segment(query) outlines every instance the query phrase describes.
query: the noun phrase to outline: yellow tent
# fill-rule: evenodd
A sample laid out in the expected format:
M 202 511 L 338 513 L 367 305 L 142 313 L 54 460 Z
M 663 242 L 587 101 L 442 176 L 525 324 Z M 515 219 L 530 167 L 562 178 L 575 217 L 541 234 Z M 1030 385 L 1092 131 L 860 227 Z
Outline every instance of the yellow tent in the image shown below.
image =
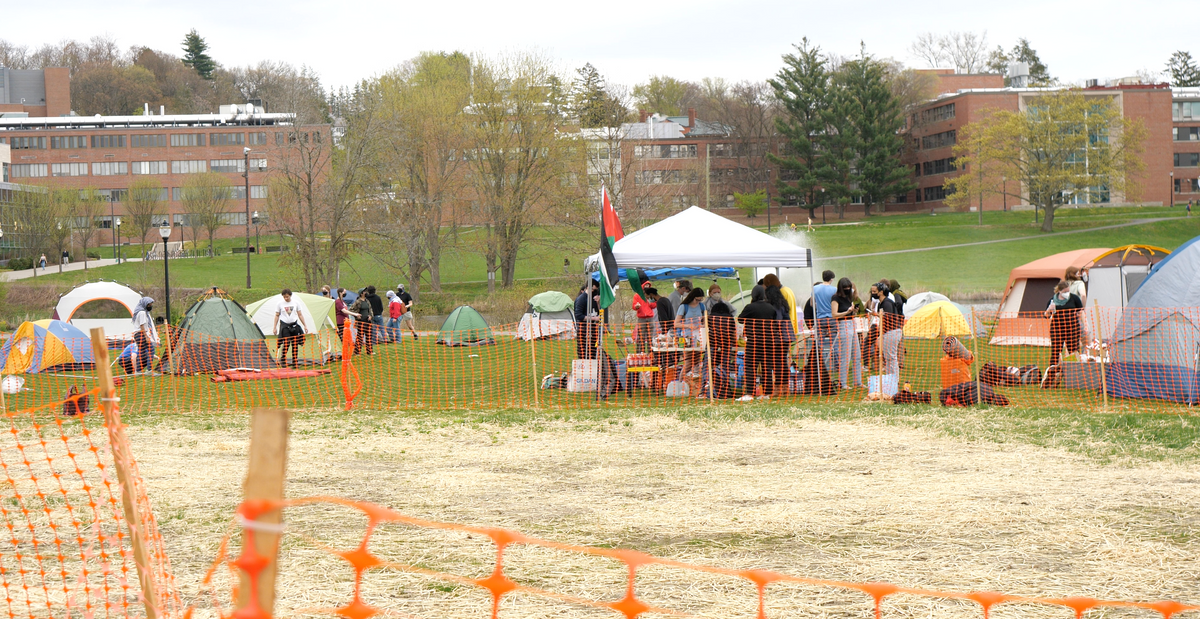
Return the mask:
M 65 322 L 50 319 L 22 323 L 0 350 L 0 372 L 5 374 L 24 373 L 37 373 L 42 371 L 60 369 L 64 370 L 79 369 L 94 363 L 90 339 L 80 330 Z
M 971 321 L 971 314 L 969 309 L 949 301 L 937 301 L 923 307 L 907 318 L 903 330 L 903 336 L 913 338 L 932 339 L 950 336 L 961 337 L 983 336 L 986 332 L 982 323 L 976 316 L 974 329 L 968 326 Z

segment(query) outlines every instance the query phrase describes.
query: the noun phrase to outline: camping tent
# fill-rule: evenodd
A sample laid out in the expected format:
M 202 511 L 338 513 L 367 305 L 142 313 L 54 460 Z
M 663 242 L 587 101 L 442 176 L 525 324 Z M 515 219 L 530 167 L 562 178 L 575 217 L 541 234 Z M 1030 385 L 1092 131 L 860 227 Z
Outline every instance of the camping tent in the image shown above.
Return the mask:
M 1050 303 L 1054 287 L 1064 276 L 1066 269 L 1071 266 L 1081 268 L 1094 259 L 1107 252 L 1110 248 L 1092 248 L 1069 251 L 1045 257 L 1013 269 L 1000 308 L 996 328 L 990 343 L 994 345 L 1021 345 L 1050 346 L 1049 319 L 1043 317 L 1042 313 Z
M 0 373 L 8 374 L 87 369 L 94 366 L 94 358 L 90 338 L 78 328 L 59 320 L 48 319 L 22 323 L 0 350 Z
M 921 309 L 933 303 L 940 302 L 950 302 L 949 298 L 941 294 L 934 292 L 924 292 L 915 294 L 908 298 L 903 307 L 904 316 L 911 316 Z
M 300 306 L 301 318 L 306 335 L 300 350 L 300 359 L 307 363 L 323 364 L 335 357 L 340 357 L 341 346 L 337 335 L 336 318 L 334 311 L 335 303 L 332 298 L 304 293 L 293 293 L 292 300 Z M 282 301 L 282 295 L 278 294 L 254 302 L 246 306 L 246 311 L 254 323 L 266 337 L 271 348 L 276 348 L 274 330 L 275 310 L 278 303 Z
M 546 291 L 529 298 L 527 310 L 518 324 L 516 338 L 524 340 L 537 339 L 557 339 L 562 340 L 575 338 L 573 307 L 573 301 L 570 296 L 558 291 Z
M 615 243 L 612 250 L 618 267 L 651 269 L 688 267 L 703 268 L 744 267 L 810 267 L 812 260 L 811 251 L 728 219 L 696 206 L 692 206 L 684 211 L 627 235 Z M 598 255 L 594 255 L 587 260 L 589 265 L 598 264 Z
M 1148 275 L 1152 267 L 1167 257 L 1172 252 L 1159 247 L 1144 245 L 1126 245 L 1109 251 L 1090 261 L 1085 267 L 1088 273 L 1087 296 L 1088 306 L 1097 305 L 1103 307 L 1125 307 Z
M 241 305 L 214 292 L 197 301 L 187 312 L 178 330 L 172 336 L 172 358 L 168 365 L 170 371 L 180 374 L 210 373 L 225 369 L 242 368 L 264 369 L 278 367 L 269 351 L 263 334 Z
M 937 301 L 926 305 L 908 316 L 903 327 L 903 337 L 927 339 L 942 338 L 949 336 L 960 337 L 982 337 L 986 332 L 984 325 L 978 317 L 973 315 L 969 308 L 949 301 Z M 973 322 L 973 328 L 968 325 Z
M 1124 310 L 1109 344 L 1111 362 L 1108 384 L 1110 394 L 1122 397 L 1161 399 L 1195 404 L 1200 403 L 1200 299 L 1200 236 L 1187 242 L 1153 267 Z
M 444 322 L 437 336 L 436 343 L 448 346 L 477 346 L 494 344 L 495 342 L 491 328 L 483 317 L 473 308 L 465 304 L 454 309 Z
M 95 327 L 103 327 L 107 338 L 129 338 L 137 330 L 132 321 L 133 311 L 143 295 L 119 283 L 108 281 L 98 281 L 86 283 L 62 295 L 57 303 L 52 318 L 70 323 L 86 333 Z M 99 300 L 109 300 L 118 303 L 128 311 L 129 317 L 100 319 L 75 318 L 74 315 L 82 305 Z

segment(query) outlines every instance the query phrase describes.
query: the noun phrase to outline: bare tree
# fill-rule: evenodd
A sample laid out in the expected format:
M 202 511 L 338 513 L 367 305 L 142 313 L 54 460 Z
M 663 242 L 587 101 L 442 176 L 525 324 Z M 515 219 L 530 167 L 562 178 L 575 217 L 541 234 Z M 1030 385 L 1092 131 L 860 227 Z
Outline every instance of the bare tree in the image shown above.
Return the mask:
M 156 217 L 160 212 L 160 207 L 166 199 L 166 191 L 158 180 L 151 177 L 143 177 L 134 181 L 129 188 L 127 198 L 124 203 L 125 219 L 125 225 L 129 226 L 136 234 L 139 244 L 144 244 L 145 236 L 150 229 L 156 226 Z M 145 275 L 145 261 L 142 264 L 143 276 Z
M 987 65 L 989 54 L 986 30 L 980 34 L 963 31 L 955 31 L 940 35 L 929 33 L 920 34 L 909 48 L 909 52 L 932 67 L 950 65 L 959 73 L 975 73 L 984 69 Z
M 707 104 L 711 115 L 709 119 L 718 126 L 711 129 L 723 131 L 730 140 L 717 146 L 719 152 L 710 152 L 708 156 L 733 160 L 734 166 L 722 165 L 714 168 L 710 165 L 705 182 L 710 194 L 715 190 L 719 194 L 752 193 L 766 188 L 769 181 L 769 163 L 767 157 L 776 134 L 775 119 L 779 112 L 777 101 L 770 86 L 764 82 L 740 82 L 713 92 Z
M 214 240 L 216 231 L 227 223 L 227 209 L 232 198 L 232 184 L 223 175 L 209 172 L 190 175 L 183 185 L 181 199 L 188 212 L 189 223 L 193 228 L 194 239 L 197 228 L 203 228 L 207 233 L 209 245 L 209 257 L 214 257 Z
M 79 198 L 75 205 L 74 215 L 75 219 L 74 227 L 79 235 L 84 258 L 85 269 L 87 269 L 89 259 L 88 252 L 91 242 L 98 230 L 96 219 L 102 215 L 105 200 L 94 188 L 87 188 L 79 191 Z
M 516 54 L 479 62 L 474 74 L 471 130 L 476 149 L 469 156 L 485 233 L 484 256 L 489 277 L 489 293 L 494 292 L 494 275 L 500 270 L 504 287 L 511 287 L 514 281 L 518 255 L 531 228 L 542 221 L 542 215 L 564 202 L 566 194 L 578 187 L 562 181 L 573 165 L 582 163 L 576 144 L 559 138 L 558 130 L 562 120 L 552 102 L 556 78 L 549 60 L 533 54 Z M 583 172 L 581 167 L 574 170 L 578 174 Z
M 323 120 L 303 104 L 310 93 L 304 88 L 298 86 L 281 97 L 283 109 L 297 109 L 296 123 L 286 128 L 284 144 L 271 150 L 271 176 L 267 210 L 275 227 L 294 241 L 295 248 L 280 259 L 293 261 L 303 274 L 306 287 L 311 291 L 340 277 L 340 265 L 352 252 L 355 239 L 364 226 L 362 214 L 364 195 L 374 195 L 376 188 L 365 185 L 373 178 L 372 166 L 376 165 L 377 132 L 381 130 L 378 114 L 378 101 L 366 88 L 358 88 L 337 104 L 346 116 L 334 120 L 346 130 L 336 144 L 331 134 L 318 124 Z
M 47 245 L 51 250 L 51 259 L 58 263 L 58 272 L 62 274 L 62 254 L 70 248 L 72 234 L 72 216 L 80 199 L 78 190 L 71 188 L 57 188 L 51 190 L 47 204 Z
M 22 231 L 30 257 L 34 263 L 33 276 L 37 277 L 38 254 L 46 251 L 50 239 L 56 230 L 57 220 L 51 203 L 49 190 L 43 187 L 33 187 L 14 193 L 15 210 L 18 216 L 18 225 L 14 227 Z

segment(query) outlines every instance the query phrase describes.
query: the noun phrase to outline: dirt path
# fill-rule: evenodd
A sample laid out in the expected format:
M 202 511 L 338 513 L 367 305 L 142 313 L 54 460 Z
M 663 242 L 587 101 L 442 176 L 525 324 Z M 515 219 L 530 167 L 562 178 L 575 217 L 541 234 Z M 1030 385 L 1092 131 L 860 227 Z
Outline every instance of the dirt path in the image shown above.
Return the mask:
M 685 422 L 659 417 L 586 425 L 556 424 L 510 427 L 413 428 L 398 436 L 347 432 L 343 420 L 332 416 L 295 422 L 288 491 L 293 496 L 332 494 L 383 503 L 412 516 L 510 528 L 559 541 L 627 547 L 679 560 L 851 580 L 884 580 L 904 585 L 1047 595 L 1200 601 L 1200 469 L 1173 465 L 1099 466 L 1074 455 L 1022 445 L 965 443 L 910 429 L 863 424 L 800 421 L 781 424 Z M 245 445 L 242 432 L 132 427 L 133 439 L 180 583 L 189 596 L 211 557 L 242 484 Z M 376 535 L 371 548 L 381 556 L 474 577 L 484 577 L 492 565 L 490 545 L 461 536 L 390 529 Z M 621 572 L 615 565 L 562 553 L 519 551 L 510 556 L 511 576 L 558 591 L 611 600 L 620 595 Z M 377 572 L 368 582 L 372 602 L 426 617 L 485 616 L 483 597 L 470 588 L 447 587 L 396 572 Z M 679 610 L 714 616 L 751 616 L 752 593 L 743 582 L 709 580 L 649 569 L 640 585 L 646 596 Z M 286 544 L 281 608 L 337 605 L 347 600 L 347 565 L 297 542 Z M 859 596 L 784 586 L 768 597 L 775 617 L 868 611 Z M 289 514 L 290 527 L 348 549 L 359 541 L 362 520 L 320 507 Z M 945 615 L 978 617 L 977 608 L 909 599 L 890 601 L 886 617 Z M 503 617 L 604 615 L 544 604 L 519 596 L 506 603 Z M 1012 606 L 996 617 L 1063 616 L 1061 611 Z

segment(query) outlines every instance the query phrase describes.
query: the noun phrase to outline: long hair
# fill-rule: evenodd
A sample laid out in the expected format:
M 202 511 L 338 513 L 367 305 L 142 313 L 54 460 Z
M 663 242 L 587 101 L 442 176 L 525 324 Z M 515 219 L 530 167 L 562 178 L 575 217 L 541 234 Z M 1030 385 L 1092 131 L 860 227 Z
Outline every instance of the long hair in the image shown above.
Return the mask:
M 686 305 L 691 303 L 698 298 L 704 297 L 704 289 L 697 287 L 692 289 L 681 303 L 681 305 Z
M 766 288 L 766 300 L 773 306 L 778 309 L 786 311 L 787 307 L 787 303 L 786 300 L 782 294 L 780 287 L 776 286 L 770 286 Z
M 773 273 L 769 273 L 763 277 L 762 281 L 762 285 L 768 289 L 773 287 L 777 288 L 781 288 L 782 284 L 778 276 Z
M 1069 282 L 1071 281 L 1075 281 L 1080 279 L 1079 275 L 1080 269 L 1074 266 L 1069 266 L 1065 271 L 1064 279 Z
M 853 297 L 853 284 L 849 278 L 843 277 L 838 281 L 837 290 L 838 294 L 849 300 Z

